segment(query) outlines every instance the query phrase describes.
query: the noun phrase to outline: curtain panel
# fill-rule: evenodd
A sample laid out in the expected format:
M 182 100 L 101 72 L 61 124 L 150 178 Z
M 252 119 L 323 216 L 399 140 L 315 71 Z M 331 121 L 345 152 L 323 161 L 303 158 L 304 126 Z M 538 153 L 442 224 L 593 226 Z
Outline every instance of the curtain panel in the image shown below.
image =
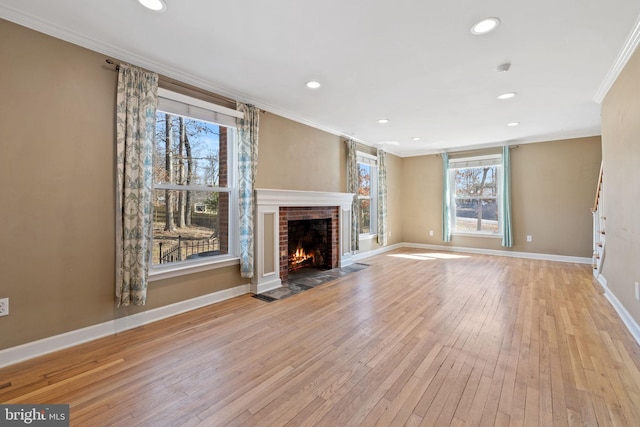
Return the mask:
M 377 218 L 377 233 L 378 243 L 382 246 L 387 246 L 387 192 L 386 154 L 383 149 L 378 149 L 377 152 L 378 180 L 377 209 L 378 207 Z
M 451 242 L 450 217 L 450 204 L 451 202 L 449 186 L 449 162 L 448 153 L 443 153 L 442 156 L 443 180 L 442 203 L 442 219 L 443 223 L 442 232 L 442 240 L 445 242 Z
M 152 165 L 158 80 L 157 74 L 148 72 L 123 63 L 119 68 L 116 104 L 116 273 L 115 295 L 117 306 L 144 305 L 146 301 L 148 278 L 152 249 Z
M 502 242 L 503 247 L 513 247 L 513 241 L 511 217 L 511 177 L 510 154 L 510 149 L 508 146 L 504 146 L 502 152 L 502 159 L 503 163 L 502 172 L 502 179 L 503 187 L 501 204 L 502 210 L 502 233 L 503 237 Z
M 347 192 L 355 194 L 354 195 L 352 206 L 351 231 L 351 250 L 356 252 L 359 248 L 359 217 L 360 213 L 358 195 L 359 182 L 358 181 L 357 151 L 356 146 L 356 142 L 352 140 L 346 140 L 347 150 Z
M 239 213 L 240 260 L 241 276 L 245 278 L 252 278 L 254 273 L 254 224 L 255 206 L 254 193 L 255 177 L 257 169 L 258 151 L 259 109 L 251 105 L 238 103 L 237 110 L 244 114 L 244 119 L 238 119 L 238 137 L 239 141 L 238 158 Z

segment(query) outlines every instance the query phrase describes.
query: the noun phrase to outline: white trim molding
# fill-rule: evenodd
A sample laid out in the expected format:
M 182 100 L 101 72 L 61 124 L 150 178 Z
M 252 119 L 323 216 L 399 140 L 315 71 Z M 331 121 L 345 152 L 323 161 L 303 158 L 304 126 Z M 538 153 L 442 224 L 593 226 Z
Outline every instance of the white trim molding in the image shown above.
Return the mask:
M 592 264 L 592 258 L 536 253 L 520 252 L 501 250 L 496 250 L 476 248 L 423 244 L 403 243 L 404 247 L 455 252 L 469 253 L 500 256 L 529 259 L 543 260 L 561 262 L 584 264 Z
M 131 329 L 185 312 L 230 299 L 245 294 L 249 293 L 249 284 L 231 288 L 139 313 L 76 330 L 46 338 L 3 350 L 0 350 L 0 368 L 43 355 Z
M 594 101 L 599 104 L 602 103 L 607 94 L 619 76 L 640 43 L 640 16 L 617 57 L 594 96 Z
M 591 264 L 591 258 L 567 256 L 548 254 L 521 252 L 475 248 L 413 243 L 403 242 L 369 251 L 355 254 L 352 258 L 354 262 L 360 261 L 369 257 L 381 254 L 398 249 L 409 248 L 441 251 L 479 254 L 484 255 L 502 256 L 518 258 L 544 260 L 558 262 L 562 262 L 584 264 Z
M 230 299 L 250 292 L 250 285 L 246 284 L 220 291 L 117 319 L 6 349 L 0 351 L 0 368 L 56 351 L 131 329 L 185 312 Z M 585 264 L 591 264 L 591 258 L 573 257 L 531 253 L 493 250 L 426 244 L 404 243 L 399 243 L 361 253 L 357 253 L 350 257 L 349 263 L 361 261 L 373 256 L 379 255 L 399 249 L 409 248 L 503 256 Z M 636 341 L 640 344 L 640 327 L 613 293 L 608 289 L 607 282 L 603 275 L 599 275 L 597 279 L 603 288 L 605 297 L 612 305 Z M 269 289 L 269 284 L 260 284 L 259 292 L 264 292 Z
M 626 309 L 624 306 L 613 293 L 609 290 L 606 278 L 599 273 L 597 280 L 603 288 L 605 298 L 610 302 L 614 309 L 629 331 L 639 345 L 640 345 L 640 326 Z

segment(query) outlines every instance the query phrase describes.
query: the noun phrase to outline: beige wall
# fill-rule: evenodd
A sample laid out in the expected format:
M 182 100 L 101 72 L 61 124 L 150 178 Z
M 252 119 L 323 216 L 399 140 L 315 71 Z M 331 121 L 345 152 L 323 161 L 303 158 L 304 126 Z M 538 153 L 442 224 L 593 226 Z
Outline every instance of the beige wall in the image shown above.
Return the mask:
M 0 20 L 0 114 L 2 118 L 0 172 L 3 219 L 0 223 L 0 297 L 10 297 L 10 316 L 0 318 L 0 349 L 10 347 L 243 284 L 236 266 L 151 283 L 146 308 L 114 308 L 114 112 L 116 73 L 104 63 L 105 56 Z M 516 250 L 589 257 L 590 221 L 588 210 L 592 201 L 599 158 L 599 138 L 526 145 L 513 152 L 514 174 L 514 218 Z M 261 114 L 259 161 L 256 187 L 263 188 L 343 192 L 346 188 L 345 145 L 341 138 L 266 112 Z M 387 155 L 389 244 L 408 242 L 441 244 L 441 166 L 439 156 L 403 158 Z M 454 238 L 453 245 L 500 248 L 497 240 Z M 361 251 L 378 249 L 376 241 L 364 241 Z M 529 246 L 522 241 L 525 234 L 533 234 L 534 242 Z M 525 190 L 537 197 L 528 200 Z
M 0 141 L 2 152 L 0 159 L 0 199 L 4 208 L 0 229 L 0 298 L 10 297 L 10 316 L 0 318 L 0 349 L 6 348 L 244 284 L 236 266 L 150 283 L 146 307 L 114 308 L 114 114 L 116 74 L 105 62 L 105 56 L 4 21 L 0 20 L 0 57 L 4 66 L 0 68 Z M 346 147 L 341 138 L 263 111 L 260 116 L 259 164 L 256 187 L 263 188 L 344 192 L 346 187 Z M 389 207 L 391 242 L 400 242 L 400 217 L 396 208 Z M 400 159 L 389 155 L 389 181 L 397 183 Z
M 339 137 L 278 116 L 268 112 L 260 113 L 259 158 L 255 188 L 339 192 L 346 192 L 346 150 L 344 140 Z
M 3 66 L 0 70 L 0 116 L 2 120 L 0 131 L 1 156 L 0 161 L 0 198 L 3 208 L 3 219 L 0 223 L 0 297 L 10 297 L 10 316 L 0 318 L 0 349 L 96 324 L 132 313 L 146 310 L 246 283 L 234 267 L 150 283 L 147 307 L 116 309 L 114 305 L 114 114 L 116 73 L 106 66 L 104 56 L 0 20 L 0 56 Z
M 514 240 L 512 251 L 583 257 L 591 257 L 591 210 L 600 163 L 600 137 L 586 138 L 521 145 L 511 151 L 512 173 L 512 221 Z M 402 177 L 402 229 L 404 240 L 408 242 L 442 245 L 442 160 L 439 155 L 403 158 Z M 501 239 L 459 236 L 454 235 L 448 245 L 452 246 L 503 250 Z M 532 235 L 532 242 L 526 242 L 526 235 Z M 430 230 L 434 231 L 433 236 L 428 235 Z
M 640 323 L 640 302 L 635 299 L 634 282 L 640 282 L 640 119 L 640 52 L 636 51 L 605 98 L 602 107 L 602 133 L 604 209 L 606 237 L 604 262 L 601 271 L 607 282 L 608 288 L 622 304 L 639 325 Z

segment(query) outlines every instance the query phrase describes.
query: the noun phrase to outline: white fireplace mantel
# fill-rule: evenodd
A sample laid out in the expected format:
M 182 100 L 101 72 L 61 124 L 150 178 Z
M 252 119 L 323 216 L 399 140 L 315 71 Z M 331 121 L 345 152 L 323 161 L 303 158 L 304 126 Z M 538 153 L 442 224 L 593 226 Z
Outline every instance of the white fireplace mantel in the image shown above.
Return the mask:
M 280 277 L 279 212 L 279 207 L 315 207 L 320 206 L 339 207 L 339 232 L 338 237 L 339 259 L 339 266 L 343 267 L 352 264 L 351 239 L 351 213 L 354 194 L 349 193 L 265 189 L 255 189 L 255 196 L 256 212 L 255 225 L 254 275 L 251 285 L 251 292 L 258 294 L 282 286 Z

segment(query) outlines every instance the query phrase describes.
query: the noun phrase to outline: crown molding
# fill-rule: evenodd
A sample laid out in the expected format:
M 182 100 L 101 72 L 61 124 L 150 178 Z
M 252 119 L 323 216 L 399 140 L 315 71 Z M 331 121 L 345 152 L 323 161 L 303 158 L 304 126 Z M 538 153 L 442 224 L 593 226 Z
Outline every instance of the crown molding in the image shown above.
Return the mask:
M 112 45 L 93 39 L 87 36 L 53 24 L 31 15 L 23 13 L 0 4 L 0 17 L 7 20 L 53 37 L 110 57 L 116 60 L 126 62 L 152 71 L 182 82 L 240 102 L 251 104 L 262 110 L 346 139 L 352 139 L 365 145 L 374 146 L 373 144 L 350 135 L 344 132 L 311 121 L 242 92 L 233 90 L 210 80 L 204 79 L 179 69 L 174 68 Z
M 608 72 L 593 98 L 596 103 L 601 104 L 609 91 L 628 62 L 640 43 L 640 16 L 627 39 L 623 47 L 619 53 L 614 63 Z
M 0 5 L 0 17 L 7 20 L 53 37 L 110 57 L 116 60 L 126 62 L 150 70 L 168 77 L 240 102 L 251 104 L 264 111 L 322 131 L 346 139 L 352 139 L 366 146 L 377 148 L 383 148 L 385 152 L 401 158 L 438 154 L 450 149 L 422 147 L 411 150 L 402 150 L 387 144 L 374 143 L 358 138 L 336 129 L 319 124 L 243 92 L 231 89 L 217 83 L 149 59 L 134 53 L 97 40 L 3 5 Z M 615 62 L 594 98 L 596 102 L 600 103 L 626 64 L 640 42 L 640 17 L 633 30 Z M 453 147 L 451 150 L 482 148 L 511 144 L 524 144 L 599 135 L 599 131 L 588 130 L 563 134 L 528 136 L 515 141 L 499 141 L 471 146 Z

